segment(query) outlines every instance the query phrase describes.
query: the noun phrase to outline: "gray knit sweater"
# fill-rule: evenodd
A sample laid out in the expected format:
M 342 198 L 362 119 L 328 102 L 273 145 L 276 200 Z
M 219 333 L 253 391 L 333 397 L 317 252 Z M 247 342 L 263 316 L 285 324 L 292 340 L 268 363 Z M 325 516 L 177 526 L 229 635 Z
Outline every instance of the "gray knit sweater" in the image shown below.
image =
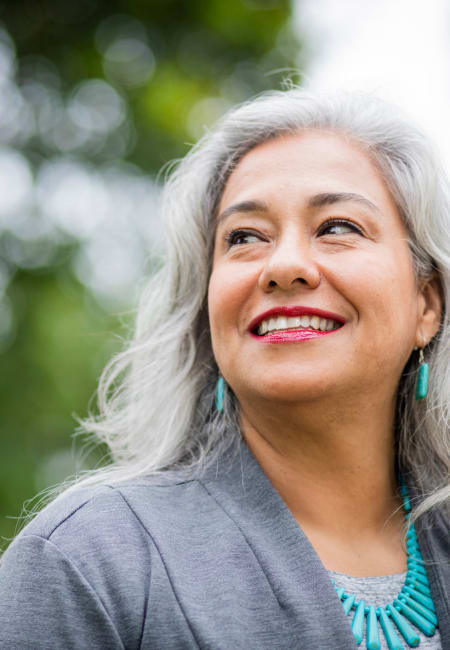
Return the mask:
M 172 475 L 163 480 L 142 480 L 113 488 L 106 486 L 66 496 L 42 512 L 8 548 L 0 569 L 0 649 L 5 650 L 175 650 L 197 648 L 212 650 L 283 650 L 303 648 L 307 650 L 348 650 L 356 647 L 349 623 L 329 577 L 316 552 L 244 443 L 237 457 L 225 457 L 201 479 L 185 481 Z M 417 527 L 423 554 L 429 564 L 430 583 L 439 619 L 442 650 L 450 650 L 450 541 L 445 520 L 437 514 L 430 524 Z

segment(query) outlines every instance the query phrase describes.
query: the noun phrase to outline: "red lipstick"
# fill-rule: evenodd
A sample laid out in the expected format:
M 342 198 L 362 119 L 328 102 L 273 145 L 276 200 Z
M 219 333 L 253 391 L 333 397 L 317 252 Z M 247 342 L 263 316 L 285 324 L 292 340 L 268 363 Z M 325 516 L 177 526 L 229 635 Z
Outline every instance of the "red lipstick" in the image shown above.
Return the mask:
M 313 307 L 301 306 L 279 306 L 271 309 L 261 314 L 252 320 L 248 328 L 252 337 L 262 342 L 269 343 L 299 342 L 319 338 L 337 332 L 337 329 L 324 331 L 312 329 L 292 329 L 273 332 L 260 336 L 255 333 L 257 329 L 262 321 L 272 317 L 279 316 L 293 317 L 305 315 L 314 315 L 318 317 L 333 320 L 339 324 L 344 325 L 346 321 L 343 317 L 338 314 Z
M 252 334 L 253 337 L 264 343 L 277 343 L 300 342 L 312 339 L 320 338 L 320 337 L 335 333 L 337 330 L 324 331 L 309 329 L 287 330 L 268 333 L 263 336 Z

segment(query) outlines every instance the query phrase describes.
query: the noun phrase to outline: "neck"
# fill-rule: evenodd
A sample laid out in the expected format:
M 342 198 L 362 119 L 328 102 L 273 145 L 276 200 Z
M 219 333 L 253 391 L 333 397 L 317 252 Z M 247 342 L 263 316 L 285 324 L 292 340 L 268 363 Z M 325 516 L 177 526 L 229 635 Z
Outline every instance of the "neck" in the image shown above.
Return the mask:
M 403 570 L 404 556 L 400 543 L 403 518 L 395 471 L 394 427 L 394 403 L 366 405 L 347 403 L 338 409 L 324 404 L 308 407 L 270 404 L 266 402 L 265 409 L 262 405 L 242 404 L 242 430 L 247 443 L 265 472 L 328 566 L 336 570 L 349 569 L 356 575 L 376 570 L 375 567 L 356 567 L 341 557 L 337 559 L 329 549 L 331 543 L 349 549 L 349 557 L 354 557 L 354 548 L 350 549 L 349 540 L 366 545 L 374 539 L 384 539 L 383 544 L 395 536 L 395 552 L 381 568 L 383 572 Z

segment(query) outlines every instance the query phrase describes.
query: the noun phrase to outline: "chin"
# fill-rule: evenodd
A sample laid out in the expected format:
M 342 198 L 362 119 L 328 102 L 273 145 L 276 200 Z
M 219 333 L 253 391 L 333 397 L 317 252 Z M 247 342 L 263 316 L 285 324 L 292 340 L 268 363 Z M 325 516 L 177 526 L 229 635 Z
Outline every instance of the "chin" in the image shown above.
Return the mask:
M 255 398 L 256 394 L 260 398 L 274 402 L 285 403 L 292 403 L 305 402 L 322 398 L 326 395 L 330 395 L 337 390 L 341 392 L 335 381 L 320 380 L 316 375 L 313 379 L 309 377 L 294 377 L 285 375 L 281 377 L 260 377 L 251 383 L 253 390 L 249 390 L 248 385 L 237 388 L 237 394 L 241 393 Z

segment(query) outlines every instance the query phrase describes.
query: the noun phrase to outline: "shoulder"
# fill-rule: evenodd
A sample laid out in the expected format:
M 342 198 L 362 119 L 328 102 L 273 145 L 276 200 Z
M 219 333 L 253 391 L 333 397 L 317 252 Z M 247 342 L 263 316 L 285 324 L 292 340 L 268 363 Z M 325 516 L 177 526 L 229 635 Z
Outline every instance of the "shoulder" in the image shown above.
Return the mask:
M 139 647 L 139 640 L 148 605 L 149 595 L 154 590 L 166 600 L 171 597 L 171 586 L 165 575 L 164 565 L 160 556 L 161 530 L 165 541 L 174 535 L 175 521 L 185 521 L 203 491 L 198 482 L 181 482 L 165 479 L 79 489 L 63 494 L 43 510 L 26 526 L 4 554 L 0 567 L 0 644 L 2 648 L 46 647 L 43 635 L 58 640 L 58 647 L 124 648 Z M 185 513 L 184 506 L 188 503 L 192 504 Z M 31 638 L 34 645 L 26 645 Z
M 2 567 L 20 552 L 26 562 L 27 554 L 33 554 L 35 546 L 44 547 L 52 554 L 58 554 L 72 564 L 84 577 L 96 571 L 120 580 L 120 575 L 138 573 L 142 576 L 141 566 L 146 566 L 149 572 L 154 555 L 159 555 L 161 548 L 171 547 L 175 537 L 182 538 L 190 529 L 203 527 L 207 522 L 218 521 L 223 515 L 200 480 L 182 480 L 176 475 L 169 475 L 126 482 L 115 485 L 104 485 L 77 488 L 62 494 L 40 512 L 24 528 L 7 550 L 2 559 Z
M 101 545 L 103 550 L 107 549 L 109 540 L 114 539 L 114 547 L 119 550 L 122 540 L 126 540 L 127 547 L 139 545 L 145 538 L 145 546 L 153 525 L 157 528 L 172 516 L 178 518 L 191 508 L 196 510 L 196 502 L 206 493 L 197 481 L 181 481 L 175 476 L 166 476 L 126 482 L 116 485 L 101 485 L 85 488 L 74 489 L 61 495 L 46 507 L 25 527 L 17 538 L 16 542 L 30 536 L 37 537 L 50 542 L 69 555 L 79 555 L 83 547 Z

